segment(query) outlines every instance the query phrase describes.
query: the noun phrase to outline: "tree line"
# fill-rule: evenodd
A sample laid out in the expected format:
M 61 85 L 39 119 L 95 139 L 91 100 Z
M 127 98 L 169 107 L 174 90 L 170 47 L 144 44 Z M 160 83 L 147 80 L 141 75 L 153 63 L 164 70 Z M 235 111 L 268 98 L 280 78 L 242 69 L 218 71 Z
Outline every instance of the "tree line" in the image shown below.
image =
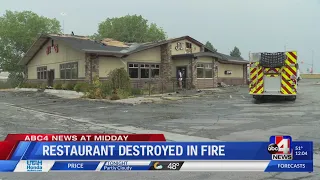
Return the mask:
M 6 71 L 10 73 L 9 80 L 13 85 L 17 85 L 23 78 L 24 67 L 17 64 L 40 34 L 52 33 L 57 34 L 62 34 L 60 22 L 54 18 L 48 18 L 37 14 L 31 11 L 11 11 L 7 10 L 0 18 L 0 68 L 2 71 Z M 99 40 L 106 38 L 110 38 L 121 41 L 130 43 L 135 42 L 139 43 L 157 41 L 163 40 L 167 39 L 167 34 L 162 27 L 157 26 L 157 24 L 147 22 L 149 21 L 140 15 L 127 15 L 120 17 L 108 18 L 99 24 L 97 33 L 90 36 L 92 39 Z M 241 57 L 240 51 L 236 46 L 230 53 L 231 56 L 237 57 Z M 206 47 L 214 52 L 218 52 L 209 41 L 205 45 Z
M 230 56 L 240 58 L 242 59 L 241 53 L 238 47 L 236 45 L 230 53 Z M 213 52 L 217 52 L 217 49 L 212 45 L 210 41 L 208 41 L 205 43 L 205 47 Z

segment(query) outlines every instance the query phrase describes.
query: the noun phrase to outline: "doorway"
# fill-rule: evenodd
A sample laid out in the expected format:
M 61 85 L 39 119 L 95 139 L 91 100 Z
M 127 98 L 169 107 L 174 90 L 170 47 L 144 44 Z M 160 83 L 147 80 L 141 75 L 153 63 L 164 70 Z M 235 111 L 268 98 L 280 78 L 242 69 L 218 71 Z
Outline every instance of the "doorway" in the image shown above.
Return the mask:
M 179 70 L 182 74 L 182 88 L 186 88 L 186 84 L 187 80 L 186 82 L 187 76 L 187 66 L 179 66 L 177 67 L 176 68 L 176 74 L 177 80 L 178 80 L 179 75 Z M 179 81 L 178 81 L 177 82 L 177 86 L 179 87 Z
M 53 87 L 54 77 L 54 73 L 55 75 L 54 70 L 55 69 L 50 69 L 48 72 L 48 85 L 49 87 Z

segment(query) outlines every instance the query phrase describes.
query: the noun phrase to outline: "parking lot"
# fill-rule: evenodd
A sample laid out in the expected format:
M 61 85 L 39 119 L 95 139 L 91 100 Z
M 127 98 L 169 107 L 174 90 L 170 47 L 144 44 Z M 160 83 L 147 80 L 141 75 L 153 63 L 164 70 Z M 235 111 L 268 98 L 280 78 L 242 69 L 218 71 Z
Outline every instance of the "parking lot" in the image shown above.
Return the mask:
M 223 92 L 205 96 L 160 104 L 143 104 L 135 106 L 74 99 L 65 99 L 36 92 L 0 92 L 0 126 L 0 135 L 3 140 L 8 133 L 164 133 L 168 141 L 213 141 L 217 140 L 224 141 L 267 141 L 270 135 L 281 135 L 286 134 L 291 135 L 294 140 L 314 140 L 314 148 L 316 155 L 320 150 L 320 85 L 316 85 L 317 80 L 302 80 L 298 87 L 298 96 L 296 102 L 271 101 L 260 104 L 253 103 L 251 98 L 248 94 L 248 88 L 245 87 L 233 92 Z M 233 173 L 211 172 L 196 172 L 188 173 L 184 172 L 162 173 L 137 172 L 131 173 L 53 173 L 41 174 L 37 173 L 1 174 L 0 179 L 123 179 L 159 179 L 163 180 L 196 179 L 208 180 L 235 179 L 252 179 L 256 180 L 271 179 L 319 179 L 320 161 L 315 163 L 315 173 L 293 173 L 289 174 L 281 173 L 249 173 L 241 172 Z

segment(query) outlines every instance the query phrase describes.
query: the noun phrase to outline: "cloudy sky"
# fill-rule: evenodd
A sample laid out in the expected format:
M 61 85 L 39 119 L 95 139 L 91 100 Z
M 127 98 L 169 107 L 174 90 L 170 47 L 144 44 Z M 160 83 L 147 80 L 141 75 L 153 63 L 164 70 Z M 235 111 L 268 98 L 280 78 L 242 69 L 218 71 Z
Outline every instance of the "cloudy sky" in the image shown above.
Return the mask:
M 47 17 L 56 18 L 62 22 L 64 21 L 65 29 L 65 33 L 70 33 L 73 31 L 79 35 L 90 35 L 96 32 L 99 23 L 109 17 L 121 16 L 129 14 L 138 14 L 143 16 L 151 22 L 153 22 L 164 28 L 169 37 L 176 37 L 188 35 L 204 43 L 209 40 L 220 52 L 227 54 L 236 46 L 239 48 L 244 58 L 248 58 L 248 52 L 277 52 L 285 50 L 298 50 L 298 60 L 306 62 L 302 67 L 304 72 L 311 67 L 312 59 L 312 51 L 314 51 L 314 71 L 320 73 L 320 64 L 319 60 L 320 56 L 320 22 L 320 0 L 161 0 L 157 1 L 153 0 L 80 0 L 7 0 L 0 0 L 0 12 L 1 16 L 6 10 L 20 11 L 25 10 L 30 10 Z M 67 13 L 66 17 L 61 15 L 62 12 Z

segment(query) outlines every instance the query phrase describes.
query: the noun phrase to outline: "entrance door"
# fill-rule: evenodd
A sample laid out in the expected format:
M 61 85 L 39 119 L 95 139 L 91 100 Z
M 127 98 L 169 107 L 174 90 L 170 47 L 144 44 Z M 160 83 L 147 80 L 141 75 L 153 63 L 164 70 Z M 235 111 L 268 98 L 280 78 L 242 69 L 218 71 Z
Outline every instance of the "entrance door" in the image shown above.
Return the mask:
M 187 74 L 187 66 L 180 66 L 176 67 L 176 73 L 177 81 L 179 76 L 179 70 L 182 74 L 182 88 L 186 88 L 186 84 L 187 80 L 186 82 Z M 178 83 L 177 85 L 179 86 L 179 82 L 176 83 Z
M 54 69 L 50 69 L 48 72 L 48 85 L 49 87 L 53 87 L 54 75 Z

